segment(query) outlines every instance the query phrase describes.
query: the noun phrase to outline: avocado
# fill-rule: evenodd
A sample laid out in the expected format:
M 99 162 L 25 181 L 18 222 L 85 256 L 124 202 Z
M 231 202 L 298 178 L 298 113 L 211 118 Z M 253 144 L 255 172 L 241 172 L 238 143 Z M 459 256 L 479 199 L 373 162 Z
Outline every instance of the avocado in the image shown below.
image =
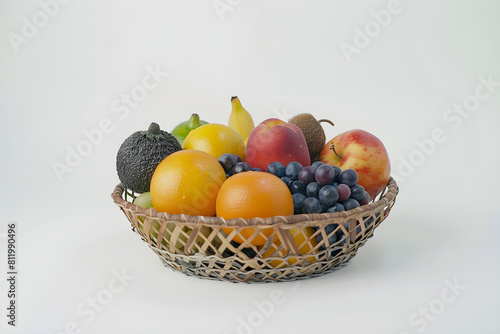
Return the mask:
M 152 122 L 147 131 L 138 131 L 129 136 L 121 145 L 118 151 L 116 159 L 116 165 L 118 176 L 123 186 L 137 193 L 142 193 L 150 191 L 150 183 L 154 172 L 159 163 L 170 154 L 183 149 L 174 136 L 167 132 L 160 130 L 159 124 Z

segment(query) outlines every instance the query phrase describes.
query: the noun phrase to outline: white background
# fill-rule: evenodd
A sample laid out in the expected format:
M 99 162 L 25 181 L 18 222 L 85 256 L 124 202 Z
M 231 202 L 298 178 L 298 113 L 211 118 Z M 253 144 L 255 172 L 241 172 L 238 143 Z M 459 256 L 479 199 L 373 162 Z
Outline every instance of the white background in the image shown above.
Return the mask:
M 0 333 L 65 333 L 92 333 L 239 333 L 380 333 L 500 333 L 499 194 L 500 86 L 458 123 L 445 120 L 446 110 L 473 96 L 482 76 L 500 82 L 500 4 L 496 1 L 447 1 L 401 0 L 398 13 L 348 60 L 340 49 L 343 42 L 355 46 L 356 35 L 374 20 L 373 13 L 387 8 L 389 1 L 230 1 L 230 9 L 219 15 L 212 1 L 73 1 L 61 5 L 45 23 L 38 1 L 0 1 L 0 156 L 1 268 L 6 272 L 6 222 L 18 223 L 18 316 L 16 329 L 6 325 L 7 286 L 3 273 L 0 277 Z M 335 121 L 335 128 L 324 125 L 328 139 L 349 129 L 360 128 L 379 136 L 389 152 L 400 193 L 391 214 L 346 268 L 321 277 L 296 283 L 262 284 L 235 284 L 191 278 L 164 268 L 154 253 L 130 230 L 128 221 L 109 197 L 118 180 L 115 169 L 115 156 L 121 142 L 133 132 L 146 129 L 152 120 L 168 131 L 197 111 L 208 122 L 227 124 L 232 96 L 237 94 L 257 124 L 270 117 L 287 118 L 302 111 Z M 123 119 L 111 109 L 112 103 L 141 83 L 149 65 L 170 75 Z M 54 162 L 64 164 L 68 151 L 86 139 L 82 131 L 95 129 L 104 118 L 112 120 L 112 130 L 60 181 L 53 169 Z M 76 310 L 107 288 L 116 270 L 135 277 L 91 320 Z M 274 306 L 270 315 L 259 318 L 256 302 L 270 299 L 273 289 L 283 294 L 284 301 Z M 441 128 L 446 139 L 423 157 L 416 142 L 428 140 L 436 128 Z M 42 23 L 37 32 L 17 45 L 11 41 L 35 15 Z M 451 303 L 443 303 L 441 294 L 448 280 L 464 287 Z M 261 320 L 256 327 L 241 329 L 241 319 Z M 410 158 L 418 162 L 411 171 L 399 172 Z M 428 320 L 419 313 L 429 308 Z

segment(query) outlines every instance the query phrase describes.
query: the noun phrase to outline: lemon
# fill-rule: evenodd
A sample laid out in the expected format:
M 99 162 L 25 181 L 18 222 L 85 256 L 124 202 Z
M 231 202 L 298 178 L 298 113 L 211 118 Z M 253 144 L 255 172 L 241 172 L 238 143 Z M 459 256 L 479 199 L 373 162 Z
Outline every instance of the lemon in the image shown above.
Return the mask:
M 225 125 L 221 124 L 211 123 L 199 127 L 190 131 L 184 141 L 182 146 L 184 150 L 192 149 L 205 152 L 211 155 L 217 159 L 223 154 L 226 153 L 235 154 L 241 157 L 244 162 L 246 159 L 246 149 L 244 141 L 240 134 L 235 130 Z

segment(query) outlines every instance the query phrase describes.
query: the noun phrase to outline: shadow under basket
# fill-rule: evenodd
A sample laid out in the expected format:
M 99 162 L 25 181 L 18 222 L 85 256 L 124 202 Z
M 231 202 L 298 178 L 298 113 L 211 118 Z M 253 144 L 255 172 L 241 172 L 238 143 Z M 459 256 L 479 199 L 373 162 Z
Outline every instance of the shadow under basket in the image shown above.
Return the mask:
M 285 281 L 315 277 L 331 272 L 344 266 L 355 256 L 359 248 L 373 235 L 374 231 L 388 215 L 395 202 L 399 190 L 395 180 L 391 178 L 383 192 L 371 203 L 348 211 L 333 213 L 311 214 L 245 219 L 239 218 L 227 220 L 217 217 L 192 216 L 158 212 L 153 208 L 144 209 L 132 203 L 138 194 L 134 194 L 119 183 L 112 194 L 113 200 L 125 214 L 132 226 L 132 230 L 138 234 L 160 258 L 164 265 L 182 272 L 187 275 L 216 280 L 251 283 Z

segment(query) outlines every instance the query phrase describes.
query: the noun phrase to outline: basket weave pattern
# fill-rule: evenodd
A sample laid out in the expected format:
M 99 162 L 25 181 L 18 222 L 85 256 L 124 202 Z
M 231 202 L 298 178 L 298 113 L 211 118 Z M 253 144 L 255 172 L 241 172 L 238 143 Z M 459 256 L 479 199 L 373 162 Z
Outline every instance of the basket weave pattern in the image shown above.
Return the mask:
M 372 203 L 347 211 L 335 213 L 305 214 L 264 218 L 243 219 L 239 218 L 227 220 L 217 217 L 175 215 L 157 211 L 153 208 L 144 209 L 132 203 L 136 196 L 120 184 L 116 187 L 111 197 L 125 214 L 135 231 L 160 258 L 164 265 L 182 272 L 187 275 L 217 280 L 223 280 L 235 282 L 256 282 L 287 281 L 318 276 L 340 268 L 348 263 L 358 250 L 373 234 L 375 229 L 388 215 L 395 202 L 398 190 L 395 180 L 391 178 L 385 190 Z M 254 228 L 254 234 L 246 239 L 239 233 L 246 228 Z M 258 235 L 266 241 L 262 246 L 256 246 L 251 243 Z M 309 236 L 303 233 L 306 227 L 314 227 L 315 233 Z M 227 235 L 221 228 L 233 227 L 232 232 Z M 236 235 L 245 241 L 241 244 L 234 241 Z M 331 245 L 329 240 L 335 233 L 337 237 Z M 318 234 L 322 234 L 322 240 L 317 242 Z M 298 239 L 302 244 L 296 244 Z

